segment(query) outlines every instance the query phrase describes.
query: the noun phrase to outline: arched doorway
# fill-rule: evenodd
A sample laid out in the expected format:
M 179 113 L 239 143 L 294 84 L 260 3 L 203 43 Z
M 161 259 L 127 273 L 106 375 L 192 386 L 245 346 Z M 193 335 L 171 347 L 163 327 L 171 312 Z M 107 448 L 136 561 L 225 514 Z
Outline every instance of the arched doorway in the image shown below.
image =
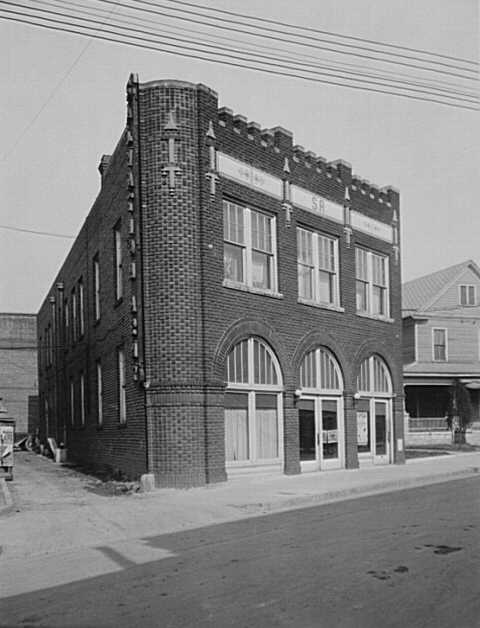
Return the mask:
M 305 355 L 300 368 L 300 396 L 297 402 L 299 418 L 299 429 L 300 461 L 302 471 L 311 471 L 321 469 L 342 468 L 345 464 L 343 388 L 343 380 L 341 370 L 337 361 L 331 352 L 326 347 L 319 347 Z
M 269 346 L 259 338 L 251 337 L 236 344 L 227 355 L 225 373 L 227 388 L 225 396 L 225 451 L 227 471 L 237 469 L 269 466 L 282 468 L 283 456 L 283 429 L 282 396 L 283 387 L 281 371 L 277 358 Z
M 390 372 L 385 362 L 380 356 L 373 354 L 362 362 L 357 379 L 356 407 L 357 429 L 357 442 L 359 462 L 372 462 L 376 464 L 386 464 L 391 462 L 393 449 L 392 408 L 393 389 Z

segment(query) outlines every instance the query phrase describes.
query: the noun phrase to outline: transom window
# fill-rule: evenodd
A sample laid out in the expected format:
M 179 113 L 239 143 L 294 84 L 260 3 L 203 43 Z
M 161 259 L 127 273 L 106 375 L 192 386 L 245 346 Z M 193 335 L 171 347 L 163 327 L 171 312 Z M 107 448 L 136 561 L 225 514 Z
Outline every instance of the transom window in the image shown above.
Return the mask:
M 338 363 L 329 350 L 323 347 L 320 347 L 306 354 L 302 362 L 300 369 L 300 384 L 303 389 L 310 389 L 318 391 L 335 392 L 339 392 L 343 389 L 343 385 L 341 373 Z
M 306 300 L 333 305 L 339 305 L 338 268 L 338 240 L 319 233 L 298 227 L 297 232 L 297 254 L 299 297 Z
M 460 297 L 460 305 L 465 306 L 472 306 L 476 305 L 476 290 L 474 285 L 459 285 Z
M 447 361 L 447 330 L 443 328 L 434 328 L 432 331 L 432 339 L 433 361 Z
M 254 289 L 277 291 L 275 217 L 266 214 L 228 201 L 223 201 L 224 233 L 224 267 L 225 279 L 230 282 L 245 285 Z
M 357 247 L 355 250 L 356 260 L 356 306 L 357 312 L 383 317 L 389 317 L 389 280 L 388 257 L 373 252 L 369 250 Z
M 357 380 L 357 390 L 361 393 L 376 395 L 388 394 L 389 396 L 392 392 L 392 383 L 389 370 L 383 359 L 377 355 L 373 355 L 362 362 Z
M 269 347 L 262 341 L 254 336 L 235 345 L 229 353 L 226 360 L 226 369 L 227 391 L 225 397 L 225 441 L 226 461 L 231 466 L 238 466 L 254 464 L 279 463 L 281 458 L 282 432 L 282 378 L 277 358 Z

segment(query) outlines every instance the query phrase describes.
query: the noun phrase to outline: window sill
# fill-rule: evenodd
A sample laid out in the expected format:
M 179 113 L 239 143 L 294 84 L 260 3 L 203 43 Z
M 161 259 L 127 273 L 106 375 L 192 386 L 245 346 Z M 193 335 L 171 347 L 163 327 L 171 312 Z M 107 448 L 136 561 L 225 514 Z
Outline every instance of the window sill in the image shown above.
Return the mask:
M 395 321 L 394 319 L 387 317 L 379 315 L 372 314 L 365 312 L 358 312 L 357 310 L 356 314 L 357 316 L 387 323 L 394 323 Z
M 307 299 L 301 298 L 299 297 L 297 300 L 298 303 L 308 306 L 314 307 L 316 308 L 329 310 L 342 313 L 346 310 L 342 307 L 332 304 L 318 302 Z
M 241 291 L 259 295 L 267 296 L 273 298 L 280 299 L 284 298 L 283 294 L 269 290 L 265 289 L 256 288 L 249 286 L 245 284 L 233 282 L 225 279 L 223 282 L 223 286 L 227 288 Z

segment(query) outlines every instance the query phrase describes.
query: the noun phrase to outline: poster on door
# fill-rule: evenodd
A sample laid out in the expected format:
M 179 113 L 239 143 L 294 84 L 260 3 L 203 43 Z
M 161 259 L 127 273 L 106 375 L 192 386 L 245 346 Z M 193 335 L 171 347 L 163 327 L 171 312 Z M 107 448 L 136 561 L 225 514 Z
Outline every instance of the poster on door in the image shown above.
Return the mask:
M 358 445 L 363 446 L 368 446 L 368 412 L 357 412 L 357 441 Z
M 325 444 L 336 443 L 338 442 L 338 431 L 336 430 L 323 430 L 323 435 L 322 433 L 323 441 Z

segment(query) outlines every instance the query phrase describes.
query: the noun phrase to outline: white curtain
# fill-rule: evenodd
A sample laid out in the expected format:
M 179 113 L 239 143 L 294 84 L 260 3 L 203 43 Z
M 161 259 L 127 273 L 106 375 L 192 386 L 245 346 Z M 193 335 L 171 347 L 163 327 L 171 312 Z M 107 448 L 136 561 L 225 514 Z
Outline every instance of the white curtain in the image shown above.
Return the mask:
M 256 453 L 258 459 L 272 459 L 278 457 L 278 428 L 277 413 L 276 409 L 259 409 L 257 406 L 256 413 Z
M 248 445 L 248 412 L 246 408 L 239 408 L 231 409 L 225 408 L 225 436 L 226 460 L 231 461 L 248 460 L 249 456 Z

